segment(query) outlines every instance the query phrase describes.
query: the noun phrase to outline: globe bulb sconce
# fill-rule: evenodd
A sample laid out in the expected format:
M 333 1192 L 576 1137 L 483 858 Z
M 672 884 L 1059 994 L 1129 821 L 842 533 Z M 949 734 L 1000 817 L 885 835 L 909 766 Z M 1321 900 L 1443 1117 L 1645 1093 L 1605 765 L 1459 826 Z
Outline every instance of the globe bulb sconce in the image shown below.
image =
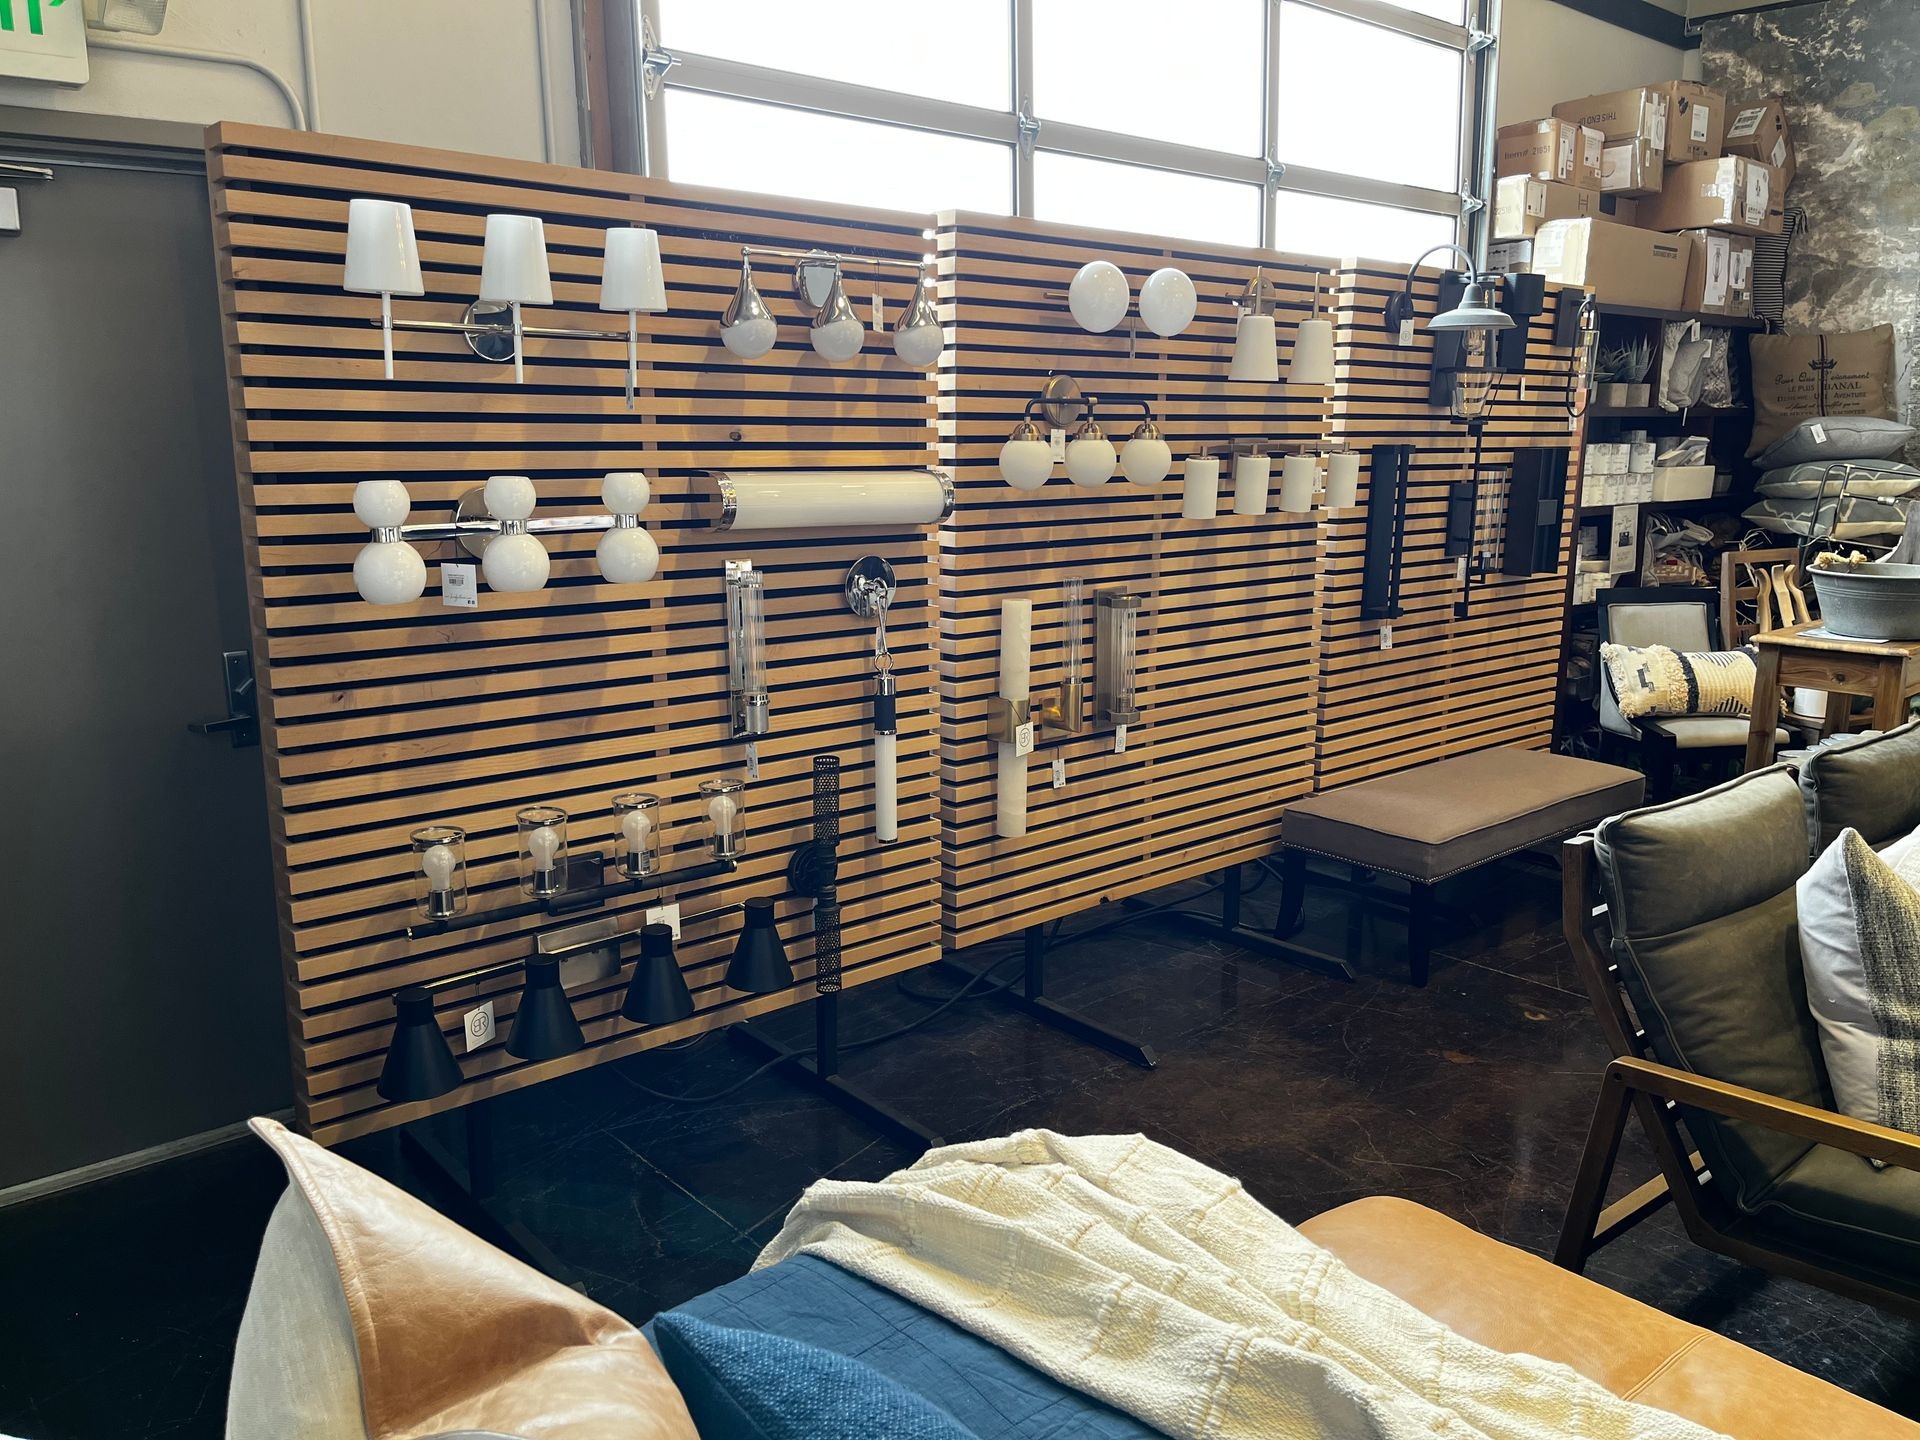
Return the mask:
M 612 527 L 602 537 L 596 549 L 596 561 L 602 577 L 612 584 L 637 584 L 652 580 L 658 571 L 660 557 L 657 542 L 640 524 L 640 513 L 650 500 L 650 482 L 644 472 L 613 472 L 603 476 L 601 497 L 611 517 Z
M 490 587 L 500 593 L 528 593 L 544 588 L 550 573 L 550 557 L 541 542 L 526 530 L 538 497 L 530 477 L 502 475 L 488 478 L 482 493 L 486 511 L 501 523 L 500 531 L 487 542 L 481 556 L 482 571 Z
M 1083 330 L 1095 334 L 1107 334 L 1126 322 L 1128 338 L 1128 359 L 1136 358 L 1138 328 L 1127 316 L 1135 298 L 1124 272 L 1110 261 L 1096 260 L 1081 266 L 1065 291 L 1042 291 L 1044 299 L 1065 302 L 1070 315 Z M 1138 299 L 1138 318 L 1156 337 L 1173 338 L 1188 330 L 1198 310 L 1198 294 L 1191 277 L 1175 267 L 1163 267 L 1152 272 L 1141 284 Z
M 1145 401 L 1131 398 L 1109 402 L 1083 393 L 1070 375 L 1050 376 L 1039 398 L 1030 401 L 1001 449 L 998 462 L 1002 478 L 1015 489 L 1027 492 L 1039 490 L 1051 476 L 1054 453 L 1038 421 L 1041 417 L 1057 429 L 1078 421 L 1063 452 L 1069 480 L 1080 488 L 1097 489 L 1107 484 L 1118 467 L 1132 484 L 1148 487 L 1160 484 L 1172 470 L 1172 451 Z M 1142 417 L 1118 452 L 1096 420 L 1096 411 L 1104 406 L 1137 407 Z
M 895 356 L 917 370 L 934 366 L 944 348 L 944 333 L 930 295 L 929 257 L 911 259 L 743 244 L 739 282 L 719 324 L 720 340 L 729 353 L 742 360 L 760 359 L 772 351 L 778 338 L 778 322 L 754 282 L 752 264 L 756 258 L 793 261 L 793 304 L 808 321 L 808 340 L 815 353 L 833 365 L 850 362 L 862 352 L 867 331 L 846 291 L 848 270 L 911 271 L 914 289 L 891 333 Z M 879 328 L 879 298 L 876 292 L 875 329 Z
M 1171 449 L 1154 419 L 1147 402 L 1137 399 L 1125 399 L 1107 403 L 1139 408 L 1142 418 L 1119 451 L 1119 467 L 1128 483 L 1144 487 L 1156 486 L 1166 479 L 1172 467 Z
M 419 553 L 403 536 L 411 502 L 405 486 L 400 480 L 363 480 L 354 487 L 353 504 L 355 515 L 371 531 L 371 539 L 357 554 L 352 568 L 357 591 L 366 601 L 379 605 L 397 605 L 416 601 L 424 592 L 427 566 Z
M 1070 483 L 1081 488 L 1096 489 L 1105 486 L 1114 474 L 1118 459 L 1116 449 L 1093 417 L 1093 403 L 1090 399 L 1087 416 L 1076 429 L 1066 447 L 1065 466 Z

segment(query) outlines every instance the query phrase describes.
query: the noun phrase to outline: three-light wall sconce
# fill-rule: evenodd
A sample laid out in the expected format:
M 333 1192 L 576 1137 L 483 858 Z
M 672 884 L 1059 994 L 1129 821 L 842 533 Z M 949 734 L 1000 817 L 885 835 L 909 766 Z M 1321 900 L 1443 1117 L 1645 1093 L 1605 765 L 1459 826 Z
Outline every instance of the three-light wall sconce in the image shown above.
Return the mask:
M 1055 428 L 1072 427 L 1063 453 L 1068 480 L 1079 488 L 1098 489 L 1106 485 L 1118 469 L 1129 483 L 1144 487 L 1158 486 L 1172 469 L 1172 453 L 1146 401 L 1128 398 L 1107 401 L 1083 393 L 1072 376 L 1050 376 L 1040 397 L 1029 402 L 1022 417 L 998 453 L 1001 476 L 1014 489 L 1030 492 L 1042 488 L 1052 474 L 1055 452 L 1034 417 L 1037 413 Z M 1142 418 L 1118 451 L 1097 422 L 1096 412 L 1101 406 L 1138 408 Z
M 753 280 L 753 258 L 793 260 L 793 293 L 795 304 L 808 319 L 808 339 L 815 352 L 830 363 L 845 363 L 861 353 L 867 331 L 846 292 L 845 272 L 848 267 L 908 270 L 914 274 L 914 294 L 891 331 L 894 351 L 903 362 L 921 370 L 936 364 L 944 347 L 944 334 L 931 298 L 930 256 L 915 261 L 881 256 L 848 255 L 821 250 L 803 250 L 742 244 L 739 283 L 721 318 L 719 332 L 723 346 L 736 357 L 753 361 L 773 351 L 778 339 L 778 323 Z
M 603 341 L 616 337 L 600 330 L 523 325 L 522 307 L 554 304 L 543 220 L 536 216 L 496 213 L 485 218 L 482 263 L 477 296 L 460 322 L 392 318 L 392 296 L 419 297 L 425 293 L 411 208 L 407 203 L 361 197 L 350 199 L 343 288 L 350 292 L 381 295 L 383 342 L 385 378 L 394 379 L 392 333 L 395 328 L 461 334 L 474 354 L 497 363 L 513 359 L 516 382 L 524 382 L 524 336 Z M 657 231 L 633 227 L 614 227 L 605 232 L 599 309 L 627 314 L 626 406 L 633 409 L 638 353 L 637 315 L 665 311 L 668 307 Z
M 490 588 L 507 594 L 541 590 L 550 575 L 550 560 L 540 534 L 605 532 L 595 551 L 601 576 L 611 584 L 638 584 L 652 579 L 659 568 L 659 545 L 640 524 L 639 515 L 650 499 L 651 484 L 643 472 L 608 472 L 600 489 L 607 513 L 600 515 L 534 518 L 537 493 L 529 476 L 494 476 L 459 498 L 451 521 L 406 524 L 412 500 L 404 484 L 394 479 L 360 481 L 353 490 L 354 513 L 371 531 L 371 539 L 358 552 L 352 570 L 361 598 L 376 605 L 398 605 L 418 600 L 426 587 L 426 566 L 414 542 L 456 541 L 478 558 Z

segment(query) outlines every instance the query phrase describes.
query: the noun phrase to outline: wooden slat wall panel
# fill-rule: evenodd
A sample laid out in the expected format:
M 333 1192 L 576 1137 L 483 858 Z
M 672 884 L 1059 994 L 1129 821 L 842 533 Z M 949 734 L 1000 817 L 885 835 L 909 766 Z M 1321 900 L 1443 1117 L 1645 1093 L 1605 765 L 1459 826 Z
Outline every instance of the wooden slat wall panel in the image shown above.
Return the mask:
M 808 835 L 811 757 L 836 752 L 844 764 L 843 902 L 848 985 L 936 959 L 939 915 L 935 670 L 936 548 L 929 532 L 715 534 L 695 508 L 695 473 L 705 468 L 922 467 L 937 463 L 933 377 L 904 367 L 878 337 L 856 363 L 829 367 L 810 352 L 784 267 L 761 265 L 755 276 L 783 323 L 781 348 L 758 362 L 739 363 L 716 340 L 743 241 L 919 259 L 928 250 L 929 217 L 809 205 L 806 218 L 780 214 L 773 202 L 595 172 L 227 124 L 209 131 L 213 207 L 249 568 L 299 1121 L 320 1141 L 336 1141 L 812 997 L 810 983 L 772 997 L 744 997 L 720 984 L 744 897 L 784 893 L 787 854 Z M 510 921 L 409 945 L 410 829 L 433 820 L 465 825 L 475 908 L 515 900 L 513 811 L 535 801 L 566 807 L 576 849 L 611 842 L 610 794 L 633 787 L 663 794 L 675 864 L 703 859 L 694 823 L 698 780 L 744 768 L 727 726 L 722 564 L 740 556 L 766 572 L 773 733 L 760 743 L 749 856 L 735 876 L 604 908 L 637 923 L 644 905 L 677 898 L 686 917 L 680 954 L 700 1010 L 680 1025 L 643 1031 L 616 1014 L 626 974 L 572 995 L 591 1042 L 586 1052 L 540 1065 L 518 1063 L 497 1043 L 463 1059 L 469 1083 L 439 1102 L 389 1107 L 374 1092 L 396 987 L 525 954 L 543 920 Z M 444 609 L 436 585 L 413 607 L 371 608 L 354 596 L 350 564 L 365 536 L 349 507 L 356 480 L 394 474 L 409 484 L 416 519 L 437 518 L 491 472 L 533 475 L 544 515 L 597 511 L 600 474 L 644 468 L 655 490 L 643 522 L 661 544 L 662 574 L 644 587 L 605 586 L 593 565 L 594 534 L 548 538 L 554 573 L 546 591 L 519 597 L 483 591 L 479 610 Z M 527 322 L 605 329 L 607 341 L 528 340 L 528 384 L 470 354 L 460 336 L 396 331 L 397 380 L 381 379 L 376 299 L 340 291 L 347 199 L 361 194 L 413 204 L 428 295 L 395 303 L 404 318 L 457 320 L 476 289 L 484 214 L 505 209 L 544 217 L 557 305 Z M 890 557 L 902 581 L 888 630 L 900 680 L 901 843 L 883 850 L 872 843 L 867 700 L 872 630 L 844 609 L 844 567 L 865 552 Z M 596 310 L 603 230 L 632 222 L 660 231 L 672 311 L 642 320 L 641 391 L 632 414 L 624 407 L 625 317 Z M 444 1025 L 491 992 L 506 1034 L 518 978 L 445 996 Z M 802 977 L 810 974 L 810 906 L 783 898 L 783 930 Z M 896 315 L 912 282 L 890 270 L 879 285 Z M 863 302 L 873 282 L 851 271 Z M 453 548 L 426 547 L 430 567 Z
M 1236 312 L 1229 304 L 1260 265 L 1286 289 L 1280 322 L 1284 365 L 1294 323 L 1308 314 L 1318 280 L 1331 300 L 1331 262 L 1256 250 L 1216 247 L 984 216 L 944 214 L 939 221 L 941 303 L 951 342 L 941 376 L 941 453 L 958 486 L 958 510 L 941 534 L 941 796 L 945 943 L 967 946 L 1272 850 L 1281 803 L 1312 791 L 1318 675 L 1320 527 L 1311 515 L 1232 516 L 1229 462 L 1224 468 L 1221 517 L 1207 522 L 1180 519 L 1180 459 L 1210 443 L 1260 437 L 1280 446 L 1317 446 L 1327 427 L 1328 391 L 1300 387 L 1226 383 Z M 997 684 L 1000 600 L 1023 595 L 1034 600 L 1033 693 L 1057 690 L 1063 655 L 1063 582 L 1083 579 L 1082 660 L 1092 681 L 1095 589 L 1112 586 L 1142 590 L 1140 722 L 1117 754 L 1112 733 L 1045 734 L 1029 764 L 1029 834 L 1020 840 L 995 837 L 995 746 L 986 731 Z M 1052 371 L 1068 372 L 1102 399 L 1147 399 L 1176 455 L 1173 475 L 1154 491 L 1115 481 L 1098 494 L 1070 486 L 1061 466 L 1041 492 L 1017 493 L 998 476 L 997 453 L 1027 404 Z M 1062 295 L 1079 266 L 1097 257 L 1119 264 L 1134 287 L 1163 264 L 1185 269 L 1200 291 L 1199 315 L 1186 333 L 1165 341 L 1141 329 L 1130 356 L 1127 331 L 1088 335 L 1069 316 Z M 1138 416 L 1116 408 L 1101 421 L 1118 447 Z M 1051 788 L 1049 761 L 1064 756 L 1067 785 Z
M 1456 562 L 1443 557 L 1447 486 L 1470 476 L 1473 443 L 1464 425 L 1426 403 L 1433 341 L 1422 329 L 1413 348 L 1400 348 L 1381 323 L 1382 305 L 1405 281 L 1405 269 L 1347 261 L 1337 279 L 1336 384 L 1332 410 L 1333 437 L 1362 454 L 1360 506 L 1327 517 L 1317 787 L 1325 789 L 1496 745 L 1544 748 L 1551 742 L 1577 490 L 1578 436 L 1571 431 L 1565 406 L 1572 356 L 1551 346 L 1552 320 L 1561 287 L 1550 285 L 1546 311 L 1531 322 L 1527 371 L 1501 380 L 1487 426 L 1482 458 L 1478 549 L 1500 556 L 1507 489 L 1516 446 L 1569 446 L 1571 463 L 1558 571 L 1526 578 L 1490 574 L 1475 586 L 1468 617 L 1455 618 Z M 1414 445 L 1400 618 L 1391 623 L 1391 648 L 1381 648 L 1381 623 L 1359 618 L 1365 519 L 1370 489 L 1366 452 L 1376 442 Z M 1422 326 L 1437 304 L 1437 273 L 1426 271 L 1415 288 Z

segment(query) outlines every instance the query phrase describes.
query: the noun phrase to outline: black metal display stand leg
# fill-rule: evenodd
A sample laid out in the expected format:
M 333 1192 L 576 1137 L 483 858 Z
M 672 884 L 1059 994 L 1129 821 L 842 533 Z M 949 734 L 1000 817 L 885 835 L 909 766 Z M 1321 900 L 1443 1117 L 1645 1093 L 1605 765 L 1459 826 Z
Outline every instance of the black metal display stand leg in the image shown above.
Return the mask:
M 1219 921 L 1197 915 L 1168 911 L 1169 922 L 1186 926 L 1268 958 L 1281 960 L 1334 978 L 1352 981 L 1356 973 L 1346 958 L 1284 939 L 1299 930 L 1303 921 L 1305 890 L 1305 855 L 1300 851 L 1285 851 L 1281 858 L 1282 893 L 1279 916 L 1271 934 L 1247 926 L 1242 915 L 1243 890 L 1240 864 L 1230 864 L 1222 873 L 1221 909 Z
M 900 1143 L 915 1150 L 943 1146 L 943 1138 L 913 1118 L 893 1108 L 839 1075 L 839 991 L 818 993 L 814 1002 L 815 1040 L 812 1053 L 776 1040 L 751 1022 L 734 1025 L 727 1033 L 756 1052 L 781 1061 L 780 1071 Z
M 491 1100 L 480 1100 L 463 1107 L 467 1153 L 464 1165 L 419 1123 L 401 1131 L 401 1147 L 406 1157 L 427 1181 L 447 1214 L 480 1237 L 526 1263 L 561 1284 L 586 1295 L 586 1283 L 534 1233 L 499 1209 L 494 1199 L 497 1178 Z
M 1155 1069 L 1158 1057 L 1150 1046 L 1130 1036 L 1107 1027 L 1045 996 L 1045 963 L 1047 946 L 1043 926 L 1030 926 L 1024 931 L 1024 968 L 1020 986 L 995 992 L 999 999 L 1035 1019 L 1074 1038 L 1106 1050 L 1142 1068 Z M 981 973 L 950 956 L 944 956 L 942 963 L 966 976 L 970 983 L 981 977 Z

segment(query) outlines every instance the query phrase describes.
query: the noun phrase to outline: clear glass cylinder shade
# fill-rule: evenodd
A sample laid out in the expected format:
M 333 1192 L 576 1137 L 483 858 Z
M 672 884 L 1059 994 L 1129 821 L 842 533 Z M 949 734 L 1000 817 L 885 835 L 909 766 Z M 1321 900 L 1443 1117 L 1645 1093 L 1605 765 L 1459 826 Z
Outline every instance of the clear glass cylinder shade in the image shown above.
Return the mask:
M 1464 332 L 1462 368 L 1453 372 L 1450 411 L 1455 418 L 1470 420 L 1481 419 L 1486 413 L 1500 372 L 1493 367 L 1494 346 L 1486 329 L 1475 329 Z
M 737 577 L 728 584 L 729 686 L 735 693 L 751 695 L 762 694 L 766 689 L 764 595 L 761 574 L 756 570 Z
M 660 802 L 657 796 L 643 792 L 626 792 L 612 796 L 611 802 L 618 824 L 616 848 L 622 874 L 630 878 L 640 878 L 656 873 L 660 867 L 660 845 L 659 836 Z
M 544 899 L 557 894 L 566 886 L 568 813 L 554 806 L 532 806 L 521 810 L 516 815 L 522 888 L 531 896 Z
M 708 830 L 708 848 L 713 859 L 720 860 L 736 860 L 743 854 L 746 831 L 746 808 L 743 782 L 736 779 L 714 779 L 701 782 L 700 789 L 703 816 Z
M 1062 661 L 1064 685 L 1074 696 L 1079 694 L 1083 676 L 1081 628 L 1083 581 L 1075 576 L 1065 581 L 1064 645 Z
M 1137 711 L 1137 607 L 1119 606 L 1114 609 L 1112 623 L 1114 627 L 1113 644 L 1115 709 L 1124 712 Z
M 449 825 L 430 825 L 411 833 L 414 896 L 419 913 L 428 920 L 449 920 L 465 911 L 467 899 L 467 870 L 464 850 L 465 830 Z

